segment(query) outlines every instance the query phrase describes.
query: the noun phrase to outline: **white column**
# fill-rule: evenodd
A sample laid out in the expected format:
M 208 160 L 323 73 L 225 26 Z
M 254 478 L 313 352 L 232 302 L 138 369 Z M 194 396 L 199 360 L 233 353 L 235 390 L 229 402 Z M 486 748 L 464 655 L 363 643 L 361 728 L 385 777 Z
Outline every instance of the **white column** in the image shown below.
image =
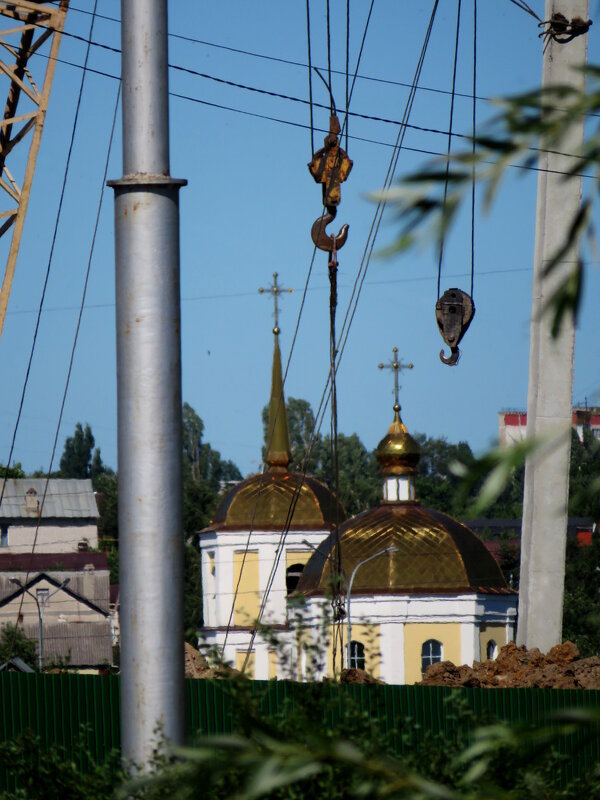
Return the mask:
M 572 248 L 549 276 L 544 275 L 545 268 L 566 238 L 571 223 L 580 206 L 581 196 L 581 178 L 565 179 L 564 173 L 577 165 L 573 158 L 560 153 L 542 151 L 539 160 L 538 194 L 531 330 L 528 400 L 527 437 L 532 438 L 552 432 L 565 434 L 552 450 L 539 458 L 534 455 L 526 462 L 521 553 L 521 575 L 517 643 L 546 652 L 561 640 L 565 558 L 574 358 L 574 326 L 568 314 L 563 321 L 560 334 L 554 339 L 551 334 L 551 316 L 542 313 L 555 288 L 572 270 L 577 254 Z M 587 35 L 582 35 L 565 44 L 549 41 L 543 61 L 543 86 L 569 85 L 583 92 L 585 86 L 584 75 L 579 68 L 586 63 Z M 588 0 L 546 0 L 546 20 L 559 11 L 569 20 L 575 17 L 588 18 Z M 585 119 L 572 123 L 570 136 L 560 144 L 561 153 L 570 154 L 581 152 Z

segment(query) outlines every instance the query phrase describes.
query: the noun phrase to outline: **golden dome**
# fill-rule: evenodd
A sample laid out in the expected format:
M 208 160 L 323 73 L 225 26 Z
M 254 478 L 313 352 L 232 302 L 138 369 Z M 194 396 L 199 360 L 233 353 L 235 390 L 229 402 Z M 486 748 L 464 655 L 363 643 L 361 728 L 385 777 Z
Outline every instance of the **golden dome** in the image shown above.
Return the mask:
M 223 499 L 217 509 L 212 523 L 207 530 L 282 530 L 286 528 L 291 530 L 332 529 L 335 524 L 346 520 L 346 513 L 327 486 L 314 478 L 293 472 L 269 470 L 262 474 L 251 476 L 234 487 Z M 288 522 L 288 517 L 293 507 L 293 514 Z
M 365 564 L 356 573 L 352 589 L 353 595 L 470 593 L 505 594 L 510 592 L 498 564 L 484 545 L 471 530 L 461 523 L 438 511 L 424 509 L 415 503 L 381 504 L 339 526 L 339 538 L 343 574 L 349 579 L 357 564 L 383 550 L 393 547 L 396 551 L 386 553 Z M 306 566 L 296 589 L 306 595 L 320 595 L 328 592 L 333 580 L 335 539 L 332 533 L 319 547 Z
M 385 437 L 381 440 L 376 449 L 376 456 L 381 466 L 384 475 L 399 475 L 414 474 L 420 457 L 420 447 L 413 437 L 409 433 L 399 415 L 400 407 L 397 403 L 394 407 L 394 419 Z

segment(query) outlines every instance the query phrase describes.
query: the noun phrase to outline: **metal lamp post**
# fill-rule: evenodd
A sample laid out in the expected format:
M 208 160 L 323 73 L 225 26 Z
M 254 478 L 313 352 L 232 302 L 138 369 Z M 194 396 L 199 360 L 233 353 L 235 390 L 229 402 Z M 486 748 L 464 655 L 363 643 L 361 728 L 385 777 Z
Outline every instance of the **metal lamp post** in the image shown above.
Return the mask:
M 382 550 L 367 558 L 361 561 L 354 567 L 348 584 L 346 600 L 347 618 L 347 668 L 350 669 L 351 661 L 351 591 L 354 579 L 357 572 L 363 565 L 385 554 L 396 552 L 399 548 L 392 546 Z
M 40 604 L 38 597 L 26 588 L 18 578 L 11 578 L 10 582 L 18 586 L 35 601 L 38 610 L 39 626 L 38 668 L 41 674 L 43 668 L 44 654 L 43 623 L 43 614 L 46 603 L 57 593 L 66 587 L 70 581 L 70 578 L 66 578 L 53 592 L 48 594 Z

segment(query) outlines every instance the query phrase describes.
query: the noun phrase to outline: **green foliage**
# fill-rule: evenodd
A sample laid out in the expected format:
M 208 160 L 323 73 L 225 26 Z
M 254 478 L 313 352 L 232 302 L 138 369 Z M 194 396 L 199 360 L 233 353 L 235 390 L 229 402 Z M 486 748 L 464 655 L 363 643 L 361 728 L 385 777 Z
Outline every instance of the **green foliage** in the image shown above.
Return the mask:
M 572 434 L 570 472 L 569 500 L 569 512 L 575 516 L 590 517 L 595 521 L 600 521 L 600 440 L 596 439 L 590 430 L 584 428 L 582 443 L 574 430 Z
M 0 631 L 0 663 L 3 663 L 12 657 L 20 657 L 26 664 L 37 670 L 37 646 L 35 642 L 27 638 L 20 627 L 8 623 L 3 625 Z
M 236 465 L 232 461 L 222 459 L 219 452 L 212 449 L 210 445 L 202 441 L 204 425 L 200 417 L 188 403 L 184 402 L 182 410 L 183 424 L 183 447 L 184 509 L 184 529 L 186 536 L 192 536 L 209 523 L 220 493 L 229 482 L 241 480 L 242 476 Z
M 95 440 L 90 425 L 86 422 L 85 429 L 79 421 L 76 425 L 74 434 L 66 439 L 60 462 L 60 477 L 64 478 L 81 479 L 90 478 L 92 474 L 92 463 L 94 466 L 94 474 L 99 474 L 103 469 L 99 450 L 94 451 Z
M 600 591 L 600 544 L 597 536 L 593 536 L 591 545 L 579 546 L 577 542 L 569 541 L 567 547 L 565 574 L 565 592 L 563 614 L 563 639 L 573 641 L 578 647 L 582 656 L 600 655 L 600 615 L 599 611 Z
M 146 798 L 191 798 L 253 800 L 258 797 L 279 800 L 362 798 L 403 798 L 407 800 L 490 800 L 518 800 L 530 796 L 547 800 L 574 800 L 581 797 L 600 798 L 600 773 L 592 768 L 582 779 L 566 780 L 569 756 L 558 756 L 556 744 L 558 736 L 598 737 L 599 719 L 595 712 L 565 713 L 550 724 L 532 728 L 506 724 L 474 714 L 458 692 L 447 697 L 446 725 L 435 732 L 425 732 L 409 718 L 397 718 L 397 729 L 388 729 L 384 710 L 373 703 L 368 712 L 361 710 L 347 693 L 341 706 L 337 698 L 328 702 L 326 688 L 316 684 L 303 685 L 295 694 L 294 702 L 274 718 L 266 716 L 267 700 L 254 692 L 249 681 L 238 679 L 227 684 L 232 697 L 234 735 L 201 739 L 196 746 L 177 751 L 177 761 L 163 769 L 159 775 L 125 786 L 124 792 L 144 789 Z
M 197 633 L 203 622 L 202 590 L 201 573 L 201 556 L 197 546 L 187 543 L 184 547 L 184 618 L 183 623 L 185 640 L 196 647 L 198 639 Z
M 7 467 L 0 464 L 0 479 L 7 479 L 11 478 L 18 479 L 26 477 L 25 473 L 22 468 L 20 462 L 16 462 L 18 463 L 14 463 L 12 467 Z
M 98 764 L 90 754 L 88 746 L 89 730 L 83 728 L 74 744 L 69 749 L 57 744 L 43 745 L 39 737 L 30 732 L 0 743 L 0 768 L 17 783 L 18 788 L 15 792 L 7 791 L 0 793 L 0 800 L 95 800 L 105 800 L 113 795 L 114 789 L 124 781 L 126 777 L 121 766 L 120 754 L 114 750 L 104 763 Z

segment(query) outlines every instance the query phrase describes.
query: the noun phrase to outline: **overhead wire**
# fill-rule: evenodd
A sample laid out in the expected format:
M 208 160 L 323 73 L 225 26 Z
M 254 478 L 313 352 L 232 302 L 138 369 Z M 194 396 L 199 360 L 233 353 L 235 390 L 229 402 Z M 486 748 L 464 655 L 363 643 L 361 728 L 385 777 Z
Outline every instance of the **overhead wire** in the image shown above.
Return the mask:
M 311 40 L 310 25 L 310 0 L 306 0 L 307 32 L 307 47 L 308 69 L 309 102 L 310 114 L 310 131 L 311 153 L 315 153 L 314 142 L 314 128 L 313 105 L 312 76 Z
M 91 48 L 91 41 L 95 20 L 94 14 L 92 14 L 84 62 L 84 68 L 82 72 L 66 161 L 55 221 L 54 228 L 38 311 L 26 372 L 24 380 L 8 458 L 6 462 L 7 466 L 3 478 L 0 493 L 0 507 L 4 496 L 9 466 L 11 463 L 29 381 L 33 359 L 36 347 L 44 302 L 51 272 L 55 247 L 62 210 L 73 149 L 83 94 L 86 74 L 86 67 Z M 39 529 L 39 525 L 48 487 L 48 476 L 41 503 L 40 513 L 31 552 L 34 553 Z M 15 625 L 11 643 L 10 652 L 13 652 L 16 640 L 17 626 Z M 97 7 L 98 0 L 94 1 L 94 12 Z M 22 607 L 24 594 L 22 595 L 19 613 Z
M 308 453 L 305 458 L 300 482 L 293 496 L 276 550 L 276 554 L 263 596 L 256 624 L 253 629 L 242 669 L 244 671 L 248 662 L 258 626 L 262 618 L 270 590 L 272 586 L 282 553 L 283 547 L 306 474 L 308 463 Z M 372 0 L 361 43 L 360 51 L 357 60 L 355 75 L 349 95 L 348 104 L 350 102 L 362 54 L 373 7 L 374 0 Z M 284 387 L 291 359 L 291 352 L 290 352 L 283 382 Z M 311 273 L 317 248 L 315 244 L 309 272 Z M 332 345 L 334 355 L 333 364 L 335 369 L 335 335 L 333 336 Z M 336 110 L 330 85 L 329 87 L 332 109 Z M 283 403 L 283 386 L 279 399 L 279 403 Z M 297 334 L 300 318 L 299 316 L 294 337 L 294 341 Z M 310 450 L 316 440 L 314 435 L 310 443 Z M 308 284 L 308 278 L 304 291 L 303 304 Z M 330 378 L 334 379 L 335 373 L 330 374 Z M 339 137 L 343 137 L 343 127 Z M 325 213 L 325 207 L 322 212 Z
M 447 200 L 449 179 L 451 150 L 452 146 L 453 126 L 455 92 L 457 72 L 460 31 L 461 7 L 461 0 L 458 0 L 453 68 L 452 81 L 452 90 L 449 117 L 445 174 L 444 187 L 442 205 L 442 219 L 438 253 L 438 269 L 437 292 L 436 299 L 440 298 L 442 264 L 443 260 L 445 240 L 445 232 L 446 222 L 444 216 L 447 205 Z
M 209 101 L 179 92 L 169 91 L 169 96 L 186 101 L 294 127 L 309 129 L 306 124 Z M 232 81 L 178 65 L 169 64 L 170 68 L 236 88 L 282 99 L 301 104 L 310 105 L 310 100 Z M 396 126 L 406 124 L 400 120 L 347 110 L 346 116 Z M 547 170 L 536 166 L 513 164 L 506 164 L 509 168 L 548 172 L 576 177 L 596 178 L 595 176 L 555 170 Z M 444 129 L 408 123 L 409 130 L 448 137 L 449 131 Z M 557 150 L 530 146 L 526 149 L 531 152 L 556 154 L 575 159 L 581 156 Z M 391 148 L 395 147 L 394 143 L 350 135 L 349 139 Z M 422 148 L 403 146 L 404 150 L 425 155 L 442 156 L 440 152 Z M 87 72 L 120 81 L 120 76 L 101 70 L 86 66 Z M 79 69 L 83 69 L 82 65 L 58 57 L 55 61 Z M 471 134 L 452 131 L 452 137 L 471 141 Z M 473 100 L 472 94 L 462 94 L 455 91 L 455 96 Z M 102 45 L 96 45 L 120 54 L 120 49 Z M 313 101 L 313 107 L 328 109 L 327 105 Z M 354 84 L 359 75 L 355 74 L 350 92 L 351 101 Z M 327 86 L 326 81 L 317 68 L 312 67 Z M 328 133 L 325 129 L 315 127 L 315 131 Z M 38 57 L 49 58 L 46 54 L 36 53 Z M 478 96 L 476 100 L 490 100 L 487 98 Z M 75 38 L 84 39 L 78 35 L 69 34 Z M 438 91 L 444 94 L 451 94 L 451 91 Z M 481 163 L 494 163 L 489 160 Z M 372 0 L 369 15 L 373 7 Z
M 65 383 L 47 472 L 45 479 L 44 490 L 40 505 L 30 556 L 33 558 L 38 538 L 45 503 L 49 495 L 49 485 L 60 433 L 74 361 L 83 315 L 88 286 L 103 200 L 112 145 L 113 141 L 120 95 L 121 85 L 119 84 L 116 97 L 107 152 L 102 179 L 99 199 L 82 291 L 79 313 L 75 328 Z M 19 611 L 20 615 L 24 596 L 23 592 Z M 30 573 L 29 567 L 26 574 L 26 584 Z M 13 646 L 16 633 L 16 623 L 13 639 Z
M 473 64 L 472 81 L 473 93 L 472 116 L 472 157 L 473 161 L 472 165 L 471 188 L 471 272 L 470 295 L 473 299 L 474 291 L 475 257 L 475 211 L 476 189 L 476 170 L 475 163 L 476 141 L 476 109 L 477 111 L 476 98 L 477 62 L 477 0 L 473 0 Z
M 380 200 L 377 207 L 357 277 L 354 284 L 353 294 L 347 310 L 344 325 L 347 325 L 344 338 L 341 332 L 338 343 L 342 342 L 342 348 L 338 350 L 336 370 L 339 366 L 350 328 L 356 309 L 366 271 L 363 267 L 370 240 L 369 261 L 374 245 L 375 237 L 372 236 L 375 226 L 378 231 L 385 205 L 384 201 Z M 279 540 L 273 565 L 262 599 L 256 624 L 253 629 L 247 650 L 243 670 L 248 662 L 258 626 L 265 608 L 269 591 L 272 585 L 283 549 L 286 533 L 285 527 Z M 322 423 L 329 398 L 331 397 L 331 372 L 329 372 L 315 418 L 315 427 L 305 455 L 303 478 L 305 476 L 309 457 Z M 413 100 L 416 93 L 416 87 L 422 68 L 439 2 L 435 0 L 415 75 L 411 96 Z M 396 147 L 390 163 L 384 184 L 384 189 L 392 181 L 400 150 L 399 145 L 406 129 L 402 128 L 399 132 Z M 357 292 L 355 292 L 361 273 L 363 277 Z M 352 298 L 354 298 L 354 305 L 349 317 L 349 312 L 352 305 Z M 405 117 L 409 111 L 407 106 Z M 297 496 L 293 499 L 297 502 Z

